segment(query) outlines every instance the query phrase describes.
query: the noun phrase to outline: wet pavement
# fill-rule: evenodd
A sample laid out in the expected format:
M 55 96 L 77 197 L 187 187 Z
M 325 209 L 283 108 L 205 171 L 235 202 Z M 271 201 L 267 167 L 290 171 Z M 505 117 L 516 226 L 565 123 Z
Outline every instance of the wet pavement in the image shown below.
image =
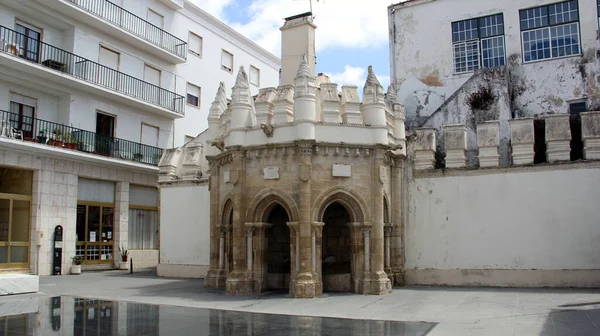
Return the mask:
M 229 311 L 212 309 L 159 305 L 57 296 L 48 298 L 39 298 L 25 302 L 12 301 L 17 306 L 38 305 L 38 311 L 0 317 L 0 335 L 14 336 L 35 335 L 135 335 L 153 336 L 166 335 L 170 336 L 181 335 L 247 335 L 258 336 L 311 335 L 386 336 L 390 335 L 407 336 L 424 336 L 434 327 L 435 323 L 358 320 L 335 318 L 310 317 Z

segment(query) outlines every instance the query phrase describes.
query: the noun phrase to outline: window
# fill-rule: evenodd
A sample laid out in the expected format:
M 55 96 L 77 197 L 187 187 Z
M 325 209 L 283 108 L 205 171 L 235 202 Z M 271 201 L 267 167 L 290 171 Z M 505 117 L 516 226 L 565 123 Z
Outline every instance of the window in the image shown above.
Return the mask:
M 128 248 L 132 249 L 157 249 L 158 247 L 158 188 L 130 185 L 129 202 Z
M 600 0 L 597 0 L 597 12 L 598 18 L 599 28 L 600 26 Z
M 17 22 L 15 26 L 17 34 L 16 38 L 19 49 L 19 55 L 30 60 L 37 62 L 39 61 L 39 56 L 40 42 L 41 30 L 35 27 L 26 24 L 21 22 Z
M 147 18 L 150 23 L 155 26 L 162 29 L 164 25 L 164 18 L 162 15 L 151 9 L 148 9 Z M 159 34 L 159 32 L 156 33 Z
M 251 84 L 258 86 L 260 86 L 260 70 L 257 68 L 251 65 L 250 68 L 249 79 Z
M 203 38 L 191 32 L 190 31 L 188 41 L 189 51 L 193 54 L 200 56 L 202 56 Z
M 468 72 L 481 68 L 497 67 L 505 65 L 505 47 L 503 13 L 489 16 L 471 19 L 452 23 L 454 66 L 454 71 L 456 74 Z
M 10 122 L 12 127 L 22 131 L 25 138 L 33 138 L 33 129 L 34 125 L 33 120 L 35 116 L 35 108 L 37 104 L 37 100 L 32 98 L 22 96 L 17 94 L 11 93 L 10 96 L 10 112 L 14 114 L 10 114 Z
M 141 130 L 140 143 L 144 144 L 145 145 L 154 147 L 158 147 L 159 137 L 159 128 L 154 126 L 149 125 L 143 122 L 142 122 L 141 126 Z M 151 153 L 141 153 L 142 155 L 145 154 L 147 155 Z
M 587 110 L 587 105 L 585 101 L 580 101 L 582 102 L 573 102 L 569 104 L 569 114 L 574 115 L 578 115 L 582 112 L 586 112 Z
M 153 67 L 146 64 L 145 63 L 144 72 L 144 81 L 145 81 L 158 87 L 162 86 L 161 85 L 161 71 Z
M 529 9 L 520 10 L 520 23 L 522 35 L 523 53 L 523 58 L 524 62 L 556 58 L 580 54 L 579 23 L 578 5 L 577 0 L 568 1 Z
M 233 54 L 230 53 L 224 50 L 222 50 L 222 69 L 227 71 L 229 72 L 233 72 Z
M 195 85 L 188 83 L 187 84 L 187 104 L 198 107 L 200 106 L 200 102 L 201 88 Z

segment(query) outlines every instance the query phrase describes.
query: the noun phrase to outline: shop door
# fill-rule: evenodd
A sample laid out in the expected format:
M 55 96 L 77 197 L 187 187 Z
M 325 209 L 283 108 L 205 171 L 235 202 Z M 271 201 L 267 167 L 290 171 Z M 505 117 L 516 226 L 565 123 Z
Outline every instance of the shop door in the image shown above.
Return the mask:
M 113 254 L 114 248 L 113 244 L 114 234 L 114 206 L 107 204 L 81 204 L 81 201 L 77 206 L 77 227 L 76 232 L 77 236 L 76 251 L 76 255 L 84 257 L 84 264 L 93 264 L 112 263 L 114 259 Z
M 0 194 L 0 268 L 29 268 L 29 232 L 31 203 L 27 196 Z

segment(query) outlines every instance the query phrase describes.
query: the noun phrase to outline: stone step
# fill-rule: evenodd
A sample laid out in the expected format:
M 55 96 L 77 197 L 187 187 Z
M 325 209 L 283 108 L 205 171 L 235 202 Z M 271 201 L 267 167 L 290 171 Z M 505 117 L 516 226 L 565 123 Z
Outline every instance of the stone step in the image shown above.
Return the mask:
M 30 274 L 4 273 L 0 275 L 0 296 L 7 295 L 11 295 L 29 293 L 35 293 L 39 291 L 39 276 Z

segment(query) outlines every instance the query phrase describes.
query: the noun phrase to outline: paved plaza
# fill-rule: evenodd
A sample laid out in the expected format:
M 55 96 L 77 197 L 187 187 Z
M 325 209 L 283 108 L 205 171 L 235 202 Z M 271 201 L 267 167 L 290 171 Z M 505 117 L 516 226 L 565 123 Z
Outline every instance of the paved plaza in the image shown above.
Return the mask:
M 272 292 L 251 296 L 230 296 L 219 290 L 205 289 L 201 279 L 168 279 L 155 276 L 153 272 L 147 271 L 130 274 L 124 271 L 103 272 L 85 272 L 81 275 L 55 276 L 40 277 L 40 294 L 25 295 L 0 298 L 0 303 L 32 297 L 48 298 L 58 296 L 81 297 L 114 301 L 212 309 L 241 312 L 320 317 L 345 318 L 357 320 L 374 320 L 413 323 L 411 332 L 395 332 L 392 326 L 389 335 L 533 335 L 537 336 L 564 335 L 600 335 L 600 290 L 558 289 L 522 289 L 407 287 L 394 289 L 391 295 L 376 296 L 336 293 L 328 293 L 317 299 L 292 299 L 284 292 Z M 360 335 L 379 334 L 363 332 Z M 270 335 L 258 332 L 253 335 Z

